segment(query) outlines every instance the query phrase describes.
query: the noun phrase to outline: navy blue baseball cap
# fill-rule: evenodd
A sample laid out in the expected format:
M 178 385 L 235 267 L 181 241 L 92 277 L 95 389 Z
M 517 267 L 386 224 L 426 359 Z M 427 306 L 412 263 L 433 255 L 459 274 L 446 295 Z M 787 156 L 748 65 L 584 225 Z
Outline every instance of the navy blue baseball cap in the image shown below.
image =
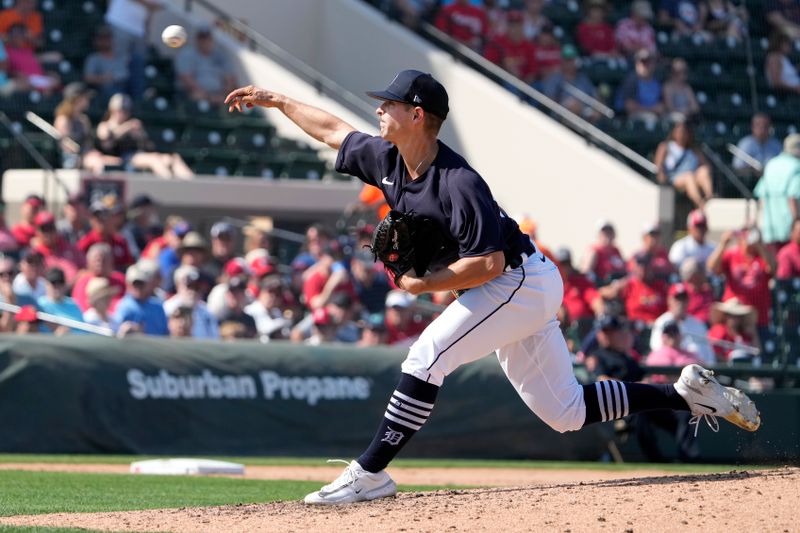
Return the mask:
M 432 75 L 415 70 L 404 70 L 397 74 L 385 91 L 366 92 L 368 96 L 376 99 L 394 101 L 420 107 L 424 110 L 433 114 L 444 120 L 449 112 L 449 99 L 445 88 Z

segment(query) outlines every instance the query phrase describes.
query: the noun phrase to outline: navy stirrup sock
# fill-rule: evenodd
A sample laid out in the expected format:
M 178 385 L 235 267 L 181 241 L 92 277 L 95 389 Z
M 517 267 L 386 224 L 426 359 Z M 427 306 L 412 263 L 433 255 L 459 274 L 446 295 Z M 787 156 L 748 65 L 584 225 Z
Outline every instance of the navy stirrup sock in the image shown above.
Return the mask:
M 588 385 L 583 385 L 586 414 L 584 425 L 622 418 L 630 414 L 648 410 L 667 409 L 689 411 L 688 405 L 671 384 L 646 384 L 608 380 L 596 382 Z
M 390 400 L 382 421 L 373 440 L 365 452 L 356 460 L 366 471 L 375 473 L 385 469 L 413 435 L 419 430 L 429 417 L 439 390 L 439 387 L 421 380 L 408 374 L 402 374 L 400 381 Z

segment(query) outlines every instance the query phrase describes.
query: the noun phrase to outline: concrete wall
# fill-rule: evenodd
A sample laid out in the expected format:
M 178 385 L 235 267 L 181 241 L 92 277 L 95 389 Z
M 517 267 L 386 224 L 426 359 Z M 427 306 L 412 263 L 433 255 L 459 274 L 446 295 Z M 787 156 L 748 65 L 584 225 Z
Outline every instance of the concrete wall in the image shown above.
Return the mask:
M 448 89 L 451 99 L 451 114 L 442 135 L 443 140 L 462 153 L 487 180 L 500 204 L 511 214 L 529 213 L 539 224 L 539 238 L 547 245 L 568 245 L 579 258 L 595 234 L 594 228 L 598 219 L 609 218 L 617 225 L 620 244 L 626 254 L 632 252 L 640 241 L 640 229 L 645 221 L 670 220 L 672 215 L 671 191 L 665 199 L 657 187 L 606 154 L 588 146 L 581 137 L 567 130 L 470 69 L 357 0 L 261 0 L 211 0 L 232 15 L 245 21 L 254 29 L 355 94 L 362 95 L 367 90 L 384 88 L 398 70 L 415 68 L 433 73 Z M 280 77 L 268 80 L 273 87 L 284 82 Z M 320 99 L 311 98 L 311 104 L 324 105 Z
M 278 228 L 282 222 L 305 222 L 317 219 L 326 222 L 334 222 L 348 205 L 355 201 L 360 187 L 357 183 L 295 180 L 278 180 L 272 181 L 249 178 L 199 176 L 191 180 L 166 180 L 151 175 L 111 172 L 102 176 L 123 182 L 126 201 L 141 193 L 147 193 L 157 201 L 163 213 L 181 215 L 199 223 L 203 221 L 215 221 L 223 217 L 246 218 L 252 216 L 266 216 L 274 219 Z M 57 213 L 67 198 L 63 190 L 43 170 L 8 170 L 3 176 L 3 198 L 8 205 L 7 221 L 17 221 L 19 214 L 19 207 L 27 195 L 34 192 L 44 194 L 50 209 Z M 59 170 L 58 175 L 69 193 L 84 190 L 84 179 L 91 177 L 90 173 L 74 170 Z

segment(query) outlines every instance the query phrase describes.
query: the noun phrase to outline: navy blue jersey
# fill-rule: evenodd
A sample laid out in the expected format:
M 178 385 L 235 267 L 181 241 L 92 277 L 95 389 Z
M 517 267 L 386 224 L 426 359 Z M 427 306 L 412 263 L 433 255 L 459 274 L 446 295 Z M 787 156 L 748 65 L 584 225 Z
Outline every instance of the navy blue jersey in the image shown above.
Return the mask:
M 535 249 L 529 238 L 520 231 L 517 223 L 503 212 L 496 203 L 487 184 L 476 171 L 471 168 L 464 158 L 439 140 L 437 155 L 428 169 L 414 181 L 408 177 L 405 165 L 396 146 L 380 138 L 359 132 L 351 132 L 345 139 L 339 151 L 336 163 L 336 171 L 357 177 L 365 183 L 381 188 L 390 208 L 403 212 L 413 211 L 416 215 L 426 217 L 434 221 L 444 237 L 443 247 L 431 260 L 431 270 L 451 264 L 461 257 L 483 256 L 500 250 L 504 253 L 507 265 L 523 253 L 533 254 Z

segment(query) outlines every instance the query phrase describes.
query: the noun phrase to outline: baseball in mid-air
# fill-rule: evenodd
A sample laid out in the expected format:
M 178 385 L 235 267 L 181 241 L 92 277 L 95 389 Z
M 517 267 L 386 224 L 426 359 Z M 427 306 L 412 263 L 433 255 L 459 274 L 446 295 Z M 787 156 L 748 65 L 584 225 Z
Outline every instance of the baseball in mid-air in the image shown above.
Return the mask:
M 184 45 L 187 39 L 187 33 L 185 28 L 180 25 L 170 25 L 164 29 L 161 36 L 164 43 L 171 48 L 178 48 Z

